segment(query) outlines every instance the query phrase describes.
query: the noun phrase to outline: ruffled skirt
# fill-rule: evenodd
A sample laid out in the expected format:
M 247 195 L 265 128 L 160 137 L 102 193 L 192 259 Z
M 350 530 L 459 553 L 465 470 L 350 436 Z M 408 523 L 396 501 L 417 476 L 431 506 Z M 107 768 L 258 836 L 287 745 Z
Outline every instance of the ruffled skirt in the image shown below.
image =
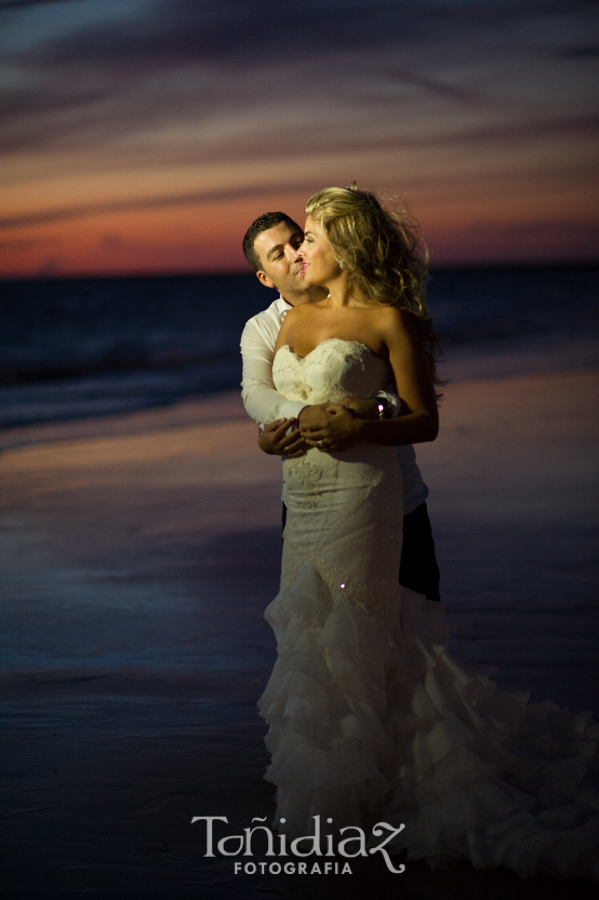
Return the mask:
M 334 830 L 351 824 L 367 828 L 382 820 L 405 829 L 395 837 L 392 850 L 405 851 L 408 860 L 426 859 L 432 867 L 469 859 L 476 868 L 507 866 L 522 875 L 538 873 L 599 878 L 599 796 L 591 780 L 599 732 L 589 713 L 572 714 L 552 703 L 528 704 L 528 694 L 500 691 L 486 673 L 468 672 L 448 654 L 449 628 L 443 621 L 443 606 L 397 585 L 401 539 L 400 476 L 392 449 L 369 447 L 335 456 L 314 451 L 285 463 L 287 518 L 280 592 L 264 613 L 277 637 L 278 658 L 258 708 L 270 726 L 266 746 L 273 757 L 265 778 L 278 786 L 275 826 L 292 836 L 311 834 L 316 814 Z

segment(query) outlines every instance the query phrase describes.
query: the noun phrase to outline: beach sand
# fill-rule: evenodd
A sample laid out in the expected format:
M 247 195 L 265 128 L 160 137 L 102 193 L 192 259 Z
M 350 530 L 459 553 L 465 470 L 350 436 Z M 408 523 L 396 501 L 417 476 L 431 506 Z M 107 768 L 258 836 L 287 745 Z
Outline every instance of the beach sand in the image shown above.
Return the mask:
M 404 875 L 387 874 L 381 857 L 353 864 L 353 876 L 233 875 L 232 859 L 206 859 L 203 824 L 190 825 L 191 816 L 228 816 L 228 835 L 273 812 L 272 787 L 261 779 L 267 759 L 263 744 L 264 726 L 254 707 L 275 658 L 274 639 L 261 614 L 277 590 L 280 548 L 280 460 L 259 453 L 256 426 L 247 419 L 237 394 L 192 399 L 173 407 L 106 418 L 12 429 L 1 434 L 3 588 L 3 694 L 6 700 L 3 733 L 4 897 L 55 900 L 89 895 L 104 898 L 296 898 L 344 896 L 443 898 L 587 898 L 595 895 L 591 883 L 521 878 L 509 872 L 474 872 L 468 865 L 430 872 L 422 864 L 409 864 Z M 445 390 L 440 438 L 416 450 L 430 492 L 429 506 L 442 574 L 442 594 L 455 630 L 454 655 L 471 663 L 496 664 L 501 685 L 530 688 L 533 700 L 550 699 L 574 709 L 597 709 L 597 565 L 593 541 L 596 530 L 596 418 L 599 372 L 586 371 L 450 384 Z

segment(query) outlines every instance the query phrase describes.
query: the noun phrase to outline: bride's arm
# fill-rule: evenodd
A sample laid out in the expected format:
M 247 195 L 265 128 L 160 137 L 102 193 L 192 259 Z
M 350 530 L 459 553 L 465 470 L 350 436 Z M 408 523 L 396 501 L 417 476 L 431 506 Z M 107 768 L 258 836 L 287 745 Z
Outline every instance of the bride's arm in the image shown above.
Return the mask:
M 376 443 L 402 444 L 432 441 L 438 436 L 439 418 L 435 387 L 430 369 L 429 358 L 422 340 L 410 315 L 392 308 L 385 311 L 383 336 L 389 352 L 389 359 L 394 375 L 398 393 L 407 412 L 398 419 L 371 423 L 371 438 L 364 432 L 363 439 L 368 441 L 376 438 Z

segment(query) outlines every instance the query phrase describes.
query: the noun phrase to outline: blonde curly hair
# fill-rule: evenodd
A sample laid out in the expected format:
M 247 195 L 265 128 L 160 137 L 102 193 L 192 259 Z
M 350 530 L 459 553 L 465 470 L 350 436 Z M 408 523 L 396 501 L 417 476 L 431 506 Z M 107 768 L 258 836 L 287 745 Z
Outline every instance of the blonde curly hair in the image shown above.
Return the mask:
M 348 274 L 350 284 L 354 284 L 373 303 L 397 307 L 410 315 L 425 345 L 434 382 L 442 385 L 436 371 L 436 358 L 442 351 L 440 340 L 433 328 L 426 304 L 426 285 L 428 278 L 427 252 L 421 249 L 417 224 L 405 211 L 385 210 L 374 193 L 358 189 L 354 183 L 350 188 L 330 187 L 315 193 L 307 202 L 305 212 L 321 225 L 338 261 Z

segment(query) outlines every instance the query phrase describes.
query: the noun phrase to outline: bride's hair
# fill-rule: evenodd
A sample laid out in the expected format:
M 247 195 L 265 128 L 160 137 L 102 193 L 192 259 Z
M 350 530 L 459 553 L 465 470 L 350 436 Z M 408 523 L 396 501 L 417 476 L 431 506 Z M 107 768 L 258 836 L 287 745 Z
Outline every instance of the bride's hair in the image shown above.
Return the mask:
M 307 202 L 304 212 L 320 223 L 339 263 L 348 272 L 349 280 L 371 301 L 381 305 L 396 306 L 410 315 L 426 347 L 434 383 L 442 384 L 436 373 L 436 356 L 442 352 L 440 341 L 432 326 L 425 299 L 428 274 L 426 249 L 421 249 L 416 223 L 407 212 L 386 210 L 372 192 L 358 189 L 354 184 L 349 188 L 330 187 L 315 193 Z

